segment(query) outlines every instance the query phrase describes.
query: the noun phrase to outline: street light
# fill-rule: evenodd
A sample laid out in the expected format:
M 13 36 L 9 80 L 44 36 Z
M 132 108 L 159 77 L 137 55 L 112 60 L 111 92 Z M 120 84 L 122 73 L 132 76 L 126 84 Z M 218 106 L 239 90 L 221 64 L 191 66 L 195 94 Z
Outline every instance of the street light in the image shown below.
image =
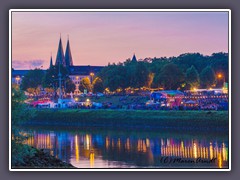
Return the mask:
M 17 82 L 17 86 L 20 79 L 20 77 L 18 76 L 15 78 Z
M 217 78 L 219 79 L 223 79 L 223 86 L 225 82 L 225 77 L 222 73 L 218 73 L 220 74 L 217 74 Z

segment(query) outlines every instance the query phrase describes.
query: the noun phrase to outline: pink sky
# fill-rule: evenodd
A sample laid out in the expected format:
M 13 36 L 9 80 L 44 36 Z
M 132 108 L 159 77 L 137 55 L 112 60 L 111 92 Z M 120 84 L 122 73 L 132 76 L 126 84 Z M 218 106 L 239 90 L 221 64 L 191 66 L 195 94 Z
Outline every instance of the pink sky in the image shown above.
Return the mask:
M 132 58 L 134 52 L 139 60 L 148 57 L 178 56 L 183 53 L 194 52 L 198 52 L 205 55 L 210 55 L 216 52 L 228 52 L 228 12 L 12 12 L 12 58 L 13 68 L 18 69 L 26 69 L 38 67 L 48 68 L 51 54 L 52 53 L 54 63 L 55 63 L 60 33 L 62 38 L 64 53 L 66 48 L 67 36 L 69 36 L 74 65 L 106 65 L 115 62 L 122 62 L 128 58 Z

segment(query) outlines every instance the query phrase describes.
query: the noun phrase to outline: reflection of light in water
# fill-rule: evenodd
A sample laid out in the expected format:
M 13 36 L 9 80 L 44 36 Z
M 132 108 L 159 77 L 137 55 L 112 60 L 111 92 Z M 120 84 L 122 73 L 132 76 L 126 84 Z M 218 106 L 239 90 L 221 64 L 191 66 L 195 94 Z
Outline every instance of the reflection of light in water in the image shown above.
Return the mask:
M 137 143 L 137 150 L 140 152 L 147 152 L 147 149 L 146 144 L 144 140 L 139 139 Z
M 120 138 L 118 138 L 117 145 L 118 150 L 122 149 L 121 148 L 121 142 Z
M 75 135 L 75 151 L 76 161 L 79 162 L 79 150 L 78 141 L 78 137 L 79 136 Z
M 137 151 L 140 151 L 141 149 L 141 142 L 140 138 L 137 142 Z
M 105 145 L 107 150 L 108 148 L 109 150 L 109 139 L 107 135 L 105 142 L 106 141 Z
M 167 146 L 170 146 L 170 139 L 167 139 Z
M 89 150 L 90 148 L 90 137 L 87 133 L 86 136 L 86 142 L 85 140 L 86 145 L 86 149 Z
M 222 147 L 223 157 L 223 161 L 227 161 L 228 159 L 228 149 L 226 147 L 225 143 L 222 143 Z
M 114 148 L 114 140 L 112 138 L 112 148 Z
M 181 153 L 180 157 L 184 157 L 184 143 L 185 142 L 181 141 L 181 148 L 180 153 Z
M 80 162 L 82 163 L 76 163 L 76 166 L 81 167 L 84 165 L 84 161 L 88 163 L 91 167 L 99 167 L 99 156 L 101 157 L 103 155 L 101 149 L 107 149 L 112 148 L 113 151 L 121 151 L 121 153 L 129 152 L 133 153 L 138 152 L 145 153 L 146 161 L 149 164 L 153 163 L 155 158 L 159 155 L 164 156 L 169 156 L 187 158 L 196 158 L 200 157 L 204 159 L 209 159 L 218 158 L 216 163 L 217 167 L 222 168 L 228 160 L 228 149 L 226 143 L 217 143 L 221 146 L 218 146 L 216 141 L 207 142 L 203 141 L 196 141 L 166 138 L 162 139 L 153 140 L 149 138 L 130 139 L 129 137 L 124 138 L 124 137 L 119 138 L 107 136 L 104 137 L 105 141 L 102 145 L 95 141 L 92 145 L 92 137 L 94 141 L 96 136 L 91 136 L 90 134 L 86 134 L 82 136 L 71 136 L 71 154 L 69 158 L 74 158 L 74 162 Z M 69 153 L 66 147 L 68 139 L 62 137 L 61 134 L 57 134 L 54 136 L 50 134 L 44 133 L 37 133 L 29 137 L 26 141 L 27 144 L 36 146 L 39 148 L 43 147 L 50 148 L 50 153 L 57 155 L 61 158 L 61 153 L 65 154 Z M 96 143 L 98 149 L 94 154 L 91 150 Z M 85 160 L 83 159 L 80 160 L 80 151 L 84 154 Z M 84 143 L 84 149 L 80 149 L 80 143 Z M 95 155 L 97 159 L 95 163 Z
M 210 152 L 210 159 L 212 159 L 214 157 L 213 152 L 214 154 L 212 143 L 210 142 L 209 150 Z
M 161 139 L 161 146 L 164 146 L 164 141 L 165 140 Z
M 146 140 L 146 147 L 150 147 L 150 141 L 147 137 Z
M 197 153 L 197 146 L 195 142 L 193 144 L 193 157 L 196 158 L 197 158 L 198 154 Z
M 126 150 L 129 151 L 130 151 L 130 140 L 131 139 L 127 138 L 125 145 Z
M 207 147 L 206 150 L 206 158 L 209 158 L 208 149 Z
M 93 168 L 94 168 L 94 151 L 92 149 L 93 152 L 90 153 L 90 167 Z
M 218 167 L 221 168 L 222 168 L 222 158 L 221 153 L 218 153 Z

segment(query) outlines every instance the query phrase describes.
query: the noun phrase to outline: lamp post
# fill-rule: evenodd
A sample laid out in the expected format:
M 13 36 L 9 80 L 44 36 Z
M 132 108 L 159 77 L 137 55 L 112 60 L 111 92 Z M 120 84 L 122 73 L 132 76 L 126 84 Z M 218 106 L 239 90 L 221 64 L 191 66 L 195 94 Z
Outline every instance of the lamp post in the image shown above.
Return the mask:
M 62 80 L 61 77 L 62 76 L 60 70 L 60 62 L 58 63 L 59 67 L 59 71 L 58 75 L 59 81 L 59 95 L 58 102 L 60 105 L 61 108 L 62 106 L 62 91 L 61 87 L 62 89 L 61 80 Z

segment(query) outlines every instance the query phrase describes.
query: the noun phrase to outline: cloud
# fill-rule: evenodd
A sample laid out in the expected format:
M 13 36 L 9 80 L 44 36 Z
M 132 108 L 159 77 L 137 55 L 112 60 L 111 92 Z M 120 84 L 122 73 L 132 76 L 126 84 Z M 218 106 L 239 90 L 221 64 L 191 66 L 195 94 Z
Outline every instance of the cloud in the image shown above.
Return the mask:
M 17 69 L 30 69 L 41 68 L 43 66 L 44 62 L 45 61 L 40 59 L 38 60 L 13 60 L 12 63 L 12 68 Z

